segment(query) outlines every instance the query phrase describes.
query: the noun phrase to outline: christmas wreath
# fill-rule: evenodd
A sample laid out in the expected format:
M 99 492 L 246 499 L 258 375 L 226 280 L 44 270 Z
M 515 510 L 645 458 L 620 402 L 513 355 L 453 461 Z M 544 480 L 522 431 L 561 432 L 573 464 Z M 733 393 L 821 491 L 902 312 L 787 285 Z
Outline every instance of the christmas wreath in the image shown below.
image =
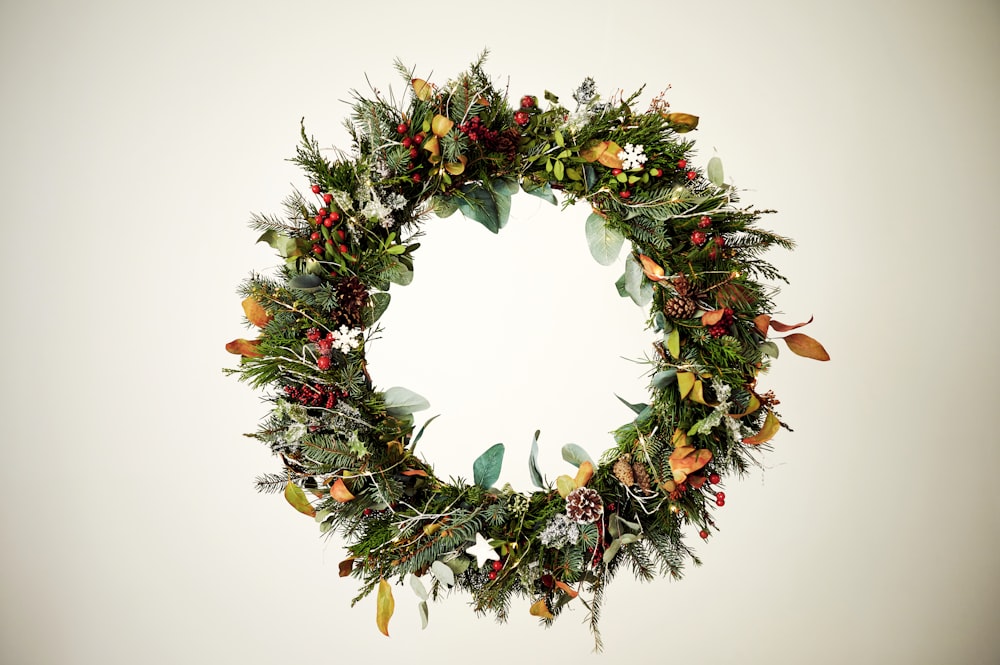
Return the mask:
M 586 607 L 599 649 L 597 625 L 605 587 L 623 566 L 643 580 L 680 576 L 685 561 L 699 562 L 682 535 L 689 530 L 707 539 L 716 527 L 712 510 L 725 504 L 723 477 L 744 472 L 783 425 L 774 394 L 759 390 L 756 379 L 779 353 L 769 331 L 786 333 L 804 324 L 784 325 L 772 319 L 774 283 L 784 278 L 760 255 L 771 246 L 792 248 L 792 241 L 755 225 L 766 211 L 737 206 L 737 193 L 724 182 L 721 161 L 713 157 L 702 171 L 691 162 L 693 144 L 683 136 L 698 125 L 698 117 L 671 111 L 661 93 L 644 112 L 633 109 L 640 92 L 603 101 L 589 78 L 573 92 L 573 110 L 550 94 L 521 96 L 516 110 L 483 71 L 481 59 L 440 87 L 396 63 L 407 84 L 406 100 L 356 94 L 349 124 L 354 151 L 329 159 L 304 129 L 294 160 L 309 177 L 311 193 L 294 192 L 284 203 L 285 216 L 254 215 L 251 224 L 285 261 L 275 276 L 252 275 L 240 287 L 247 322 L 260 329 L 258 338 L 233 340 L 226 349 L 243 357 L 234 373 L 256 388 L 267 388 L 273 409 L 254 436 L 283 461 L 283 470 L 257 478 L 260 491 L 280 492 L 295 509 L 315 518 L 323 534 L 341 533 L 349 555 L 340 565 L 340 574 L 361 580 L 356 601 L 376 591 L 376 624 L 385 635 L 394 608 L 393 585 L 408 579 L 425 625 L 429 600 L 456 588 L 469 592 L 474 610 L 505 620 L 514 596 L 524 597 L 531 613 L 548 625 L 573 601 Z M 611 434 L 610 446 L 596 462 L 579 445 L 564 446 L 563 458 L 577 469 L 550 482 L 537 464 L 538 433 L 528 460 L 533 493 L 497 486 L 505 449 L 501 443 L 475 459 L 471 480 L 442 480 L 414 450 L 431 419 L 417 429 L 415 415 L 430 405 L 416 393 L 400 387 L 379 390 L 366 368 L 366 349 L 390 301 L 389 286 L 411 282 L 421 223 L 432 214 L 444 217 L 459 211 L 496 234 L 507 222 L 511 196 L 519 190 L 565 206 L 583 200 L 593 209 L 584 226 L 594 259 L 610 266 L 630 242 L 617 292 L 650 311 L 649 402 L 630 405 L 634 417 Z M 824 347 L 803 333 L 779 337 L 797 354 L 826 361 Z

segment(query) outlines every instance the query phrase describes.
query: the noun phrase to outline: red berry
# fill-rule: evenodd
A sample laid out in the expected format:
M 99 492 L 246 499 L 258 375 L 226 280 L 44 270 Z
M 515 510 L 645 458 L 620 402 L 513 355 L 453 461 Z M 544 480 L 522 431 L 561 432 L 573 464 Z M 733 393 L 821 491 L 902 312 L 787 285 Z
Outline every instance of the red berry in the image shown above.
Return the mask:
M 326 217 L 323 221 L 323 225 L 328 228 L 332 227 L 334 221 L 332 217 L 333 216 L 329 217 Z
M 322 216 L 317 214 L 314 219 L 315 219 L 315 223 L 319 224 L 322 223 L 323 219 L 323 217 Z
M 401 134 L 405 134 L 408 130 L 408 126 L 404 123 L 399 123 L 396 129 L 398 133 Z
M 721 236 L 717 236 L 714 238 L 714 242 L 718 247 L 723 247 L 726 243 L 725 237 L 720 235 Z
M 518 125 L 523 126 L 527 125 L 530 121 L 530 116 L 527 112 L 523 111 L 519 111 L 514 114 L 514 120 Z
M 329 369 L 331 365 L 331 359 L 327 356 L 321 356 L 317 361 L 317 365 L 321 370 L 325 370 Z
M 711 473 L 709 476 L 709 483 L 714 484 L 716 484 L 720 482 L 721 478 L 719 474 L 715 473 Z
M 614 168 L 611 172 L 613 176 L 617 176 L 623 172 L 622 169 L 618 168 Z
M 534 96 L 526 95 L 521 98 L 520 103 L 522 108 L 533 108 L 535 105 L 535 101 Z
M 697 175 L 695 171 L 688 171 L 686 174 L 687 180 L 691 180 L 695 179 L 696 175 Z
M 650 169 L 650 174 L 654 176 L 655 177 L 660 177 L 664 174 L 663 173 L 662 169 L 656 168 L 652 168 L 654 169 Z
M 318 254 L 322 254 L 324 250 L 323 249 L 320 245 L 313 245 L 312 249 L 313 253 Z
M 406 148 L 410 148 L 413 143 L 413 140 L 409 137 L 405 137 L 402 141 L 402 145 Z
M 321 188 L 318 184 L 314 184 L 313 186 L 312 184 L 311 191 L 315 194 L 319 194 L 321 190 Z
M 321 216 L 325 216 L 329 213 L 328 209 L 324 208 L 320 208 L 317 213 Z
M 725 493 L 721 491 L 720 491 L 716 493 L 716 501 L 720 500 L 724 501 L 726 497 Z
M 324 193 L 326 194 L 323 194 L 323 199 L 324 203 L 328 204 L 331 203 L 332 199 L 332 194 L 328 193 Z
M 419 133 L 413 137 L 413 142 L 417 144 L 418 145 L 422 143 L 425 137 L 424 133 Z
M 345 239 L 346 235 L 344 231 L 341 228 L 336 231 L 338 239 L 342 241 Z
M 706 242 L 707 238 L 706 233 L 699 231 L 693 231 L 690 238 L 692 243 L 700 247 Z
M 620 191 L 619 195 L 621 198 L 626 199 L 630 198 L 631 194 L 629 190 L 625 190 L 621 192 Z
M 703 229 L 708 228 L 711 224 L 711 218 L 707 216 L 702 216 L 699 221 L 698 227 Z
M 348 247 L 344 244 L 340 244 L 338 249 L 340 253 L 347 253 L 348 251 Z
M 372 509 L 368 508 L 365 508 L 363 511 L 363 515 L 366 516 L 370 516 L 372 512 Z
M 334 243 L 333 239 L 332 238 L 328 238 L 325 243 L 332 246 Z
M 503 562 L 499 560 L 496 560 L 492 562 L 492 567 L 494 571 L 500 571 L 503 567 Z
M 417 149 L 417 148 L 414 147 L 409 149 L 409 155 L 411 159 L 415 159 L 418 157 L 419 153 Z
M 421 177 L 419 173 L 414 173 L 411 178 L 414 183 L 418 183 L 421 182 Z
M 610 512 L 615 512 L 616 510 L 616 504 L 612 502 L 607 505 L 607 510 Z
M 682 169 L 686 168 L 687 164 L 687 163 L 685 159 L 680 159 L 677 163 L 677 167 L 678 169 Z
M 310 341 L 315 342 L 320 339 L 320 331 L 316 328 L 311 328 L 306 332 L 306 336 Z
M 318 241 L 322 235 L 318 232 L 313 231 L 310 236 L 310 240 L 314 241 Z
M 335 222 L 339 221 L 340 217 L 339 213 L 335 211 L 334 211 L 330 213 L 329 218 L 334 222 Z
M 488 572 L 488 578 L 491 580 L 495 580 L 497 577 L 497 572 L 492 570 Z
M 714 247 L 709 250 L 708 254 L 708 258 L 712 260 L 716 260 L 717 254 L 716 250 Z
M 725 505 L 725 499 L 717 497 L 716 502 L 717 506 L 722 507 Z
M 700 537 L 703 539 L 707 539 L 709 535 L 710 534 L 704 529 L 699 532 Z

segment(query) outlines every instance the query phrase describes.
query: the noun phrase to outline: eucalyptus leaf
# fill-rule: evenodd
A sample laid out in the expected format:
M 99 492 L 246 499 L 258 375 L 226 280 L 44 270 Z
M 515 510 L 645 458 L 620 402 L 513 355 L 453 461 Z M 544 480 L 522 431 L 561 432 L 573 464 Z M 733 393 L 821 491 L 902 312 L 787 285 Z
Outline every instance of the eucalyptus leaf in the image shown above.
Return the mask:
M 502 465 L 505 448 L 503 443 L 497 443 L 492 446 L 476 459 L 473 464 L 473 472 L 474 482 L 481 487 L 488 489 L 493 486 L 499 477 Z
M 605 266 L 610 265 L 616 261 L 626 238 L 620 232 L 609 225 L 604 217 L 596 213 L 592 213 L 587 219 L 585 225 L 585 230 L 589 249 L 595 260 L 600 264 Z
M 654 332 L 666 331 L 668 326 L 669 325 L 665 316 L 662 311 L 656 311 L 653 317 L 653 322 Z
M 653 377 L 651 383 L 653 388 L 662 390 L 676 381 L 677 370 L 674 368 L 658 371 Z
M 469 183 L 461 187 L 462 194 L 458 199 L 458 207 L 466 217 L 482 224 L 493 233 L 498 233 L 506 224 L 509 218 L 510 206 L 510 194 L 506 192 L 508 187 L 504 178 L 493 181 L 494 188 L 492 191 L 480 184 Z
M 588 453 L 580 446 L 574 443 L 570 443 L 562 446 L 562 458 L 567 462 L 578 467 L 584 462 L 593 462 Z
M 598 177 L 595 169 L 589 164 L 583 164 L 583 177 L 585 186 L 588 191 L 596 185 L 598 181 Z
M 424 629 L 426 628 L 429 622 L 429 613 L 428 604 L 426 600 L 422 600 L 418 605 L 418 611 L 420 616 L 421 622 L 421 628 Z
M 509 197 L 515 195 L 519 190 L 518 182 L 515 178 L 507 177 L 493 179 L 491 182 L 492 189 L 499 194 L 505 195 Z
M 544 477 L 538 466 L 537 457 L 539 449 L 538 442 L 540 431 L 536 431 L 533 438 L 529 460 L 529 473 L 533 484 L 540 489 L 546 489 Z
M 391 387 L 384 392 L 384 399 L 387 409 L 387 413 L 391 416 L 396 417 L 406 415 L 429 408 L 430 404 L 425 398 L 403 387 Z
M 605 550 L 603 557 L 603 562 L 606 564 L 610 563 L 619 550 L 622 544 L 621 539 L 614 539 Z
M 615 284 L 616 289 L 620 297 L 630 297 L 626 289 L 626 274 L 623 273 L 616 281 Z
M 321 278 L 313 274 L 300 274 L 292 277 L 288 283 L 290 287 L 307 292 L 313 292 L 319 289 L 322 284 Z
M 441 218 L 447 218 L 459 210 L 459 205 L 453 198 L 435 197 L 433 201 L 434 208 L 433 209 L 436 215 Z
M 431 564 L 431 573 L 439 582 L 441 584 L 449 588 L 455 585 L 455 575 L 451 568 L 438 559 Z
M 409 578 L 411 587 L 421 600 L 427 600 L 429 596 L 427 591 L 422 581 L 415 575 L 410 575 Z
M 542 199 L 554 205 L 558 205 L 558 200 L 548 182 L 541 186 L 532 186 L 531 181 L 526 180 L 522 182 L 522 188 L 524 192 Z
M 365 322 L 368 327 L 372 326 L 384 313 L 387 309 L 389 305 L 391 297 L 389 293 L 383 292 L 374 292 L 369 295 L 369 302 L 363 311 L 363 315 Z
M 758 348 L 763 355 L 773 358 L 777 358 L 779 355 L 779 348 L 775 342 L 768 341 L 760 343 Z
M 707 175 L 710 182 L 718 187 L 724 187 L 724 175 L 722 162 L 719 157 L 715 156 L 710 159 L 707 166 Z
M 635 303 L 641 307 L 645 306 L 651 301 L 653 293 L 652 283 L 648 281 L 645 277 L 641 266 L 634 256 L 630 255 L 626 261 L 625 272 L 625 289 L 627 293 Z
M 412 282 L 414 275 L 413 271 L 405 266 L 404 264 L 397 259 L 394 259 L 389 276 L 391 282 L 404 286 L 408 285 Z
M 651 406 L 647 406 L 643 411 L 639 413 L 635 421 L 638 425 L 642 426 L 648 423 L 648 421 L 652 419 L 654 412 Z
M 650 405 L 643 403 L 638 403 L 634 404 L 627 401 L 623 398 L 616 394 L 615 396 L 624 404 L 630 408 L 633 412 L 637 414 L 641 413 L 645 409 Z

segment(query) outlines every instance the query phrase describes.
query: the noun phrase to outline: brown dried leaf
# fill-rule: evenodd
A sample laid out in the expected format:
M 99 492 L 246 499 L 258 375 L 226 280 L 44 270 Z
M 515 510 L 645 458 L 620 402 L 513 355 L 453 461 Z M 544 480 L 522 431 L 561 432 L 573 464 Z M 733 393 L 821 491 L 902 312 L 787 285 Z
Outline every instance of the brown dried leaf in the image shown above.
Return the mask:
M 339 577 L 345 577 L 350 576 L 353 569 L 353 563 L 355 559 L 352 557 L 339 562 Z
M 762 336 L 767 337 L 768 333 L 768 330 L 771 318 L 769 314 L 761 314 L 756 316 L 753 321 L 756 329 Z
M 812 322 L 814 317 L 811 316 L 809 320 L 804 322 L 789 325 L 773 320 L 770 321 L 770 325 L 775 331 L 782 332 L 787 332 L 806 325 Z
M 578 592 L 564 582 L 560 580 L 555 580 L 555 586 L 560 589 L 564 591 L 570 598 L 576 598 L 579 594 Z
M 794 333 L 783 337 L 790 350 L 798 355 L 822 361 L 826 361 L 830 360 L 830 356 L 819 342 L 805 334 L 799 333 Z
M 400 475 L 407 476 L 414 476 L 427 477 L 430 475 L 426 471 L 419 469 L 411 469 L 409 470 L 404 470 Z
M 725 314 L 725 309 L 717 309 L 719 310 L 714 310 L 704 313 L 701 318 L 703 325 L 708 326 L 714 325 L 720 322 Z

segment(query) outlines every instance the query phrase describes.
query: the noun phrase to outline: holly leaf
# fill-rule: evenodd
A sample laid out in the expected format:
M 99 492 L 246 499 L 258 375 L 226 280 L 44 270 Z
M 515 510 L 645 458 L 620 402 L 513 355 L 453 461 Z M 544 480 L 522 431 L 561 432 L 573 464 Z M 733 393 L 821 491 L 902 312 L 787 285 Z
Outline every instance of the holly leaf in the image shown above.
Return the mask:
M 807 335 L 800 333 L 793 333 L 783 338 L 791 351 L 801 356 L 821 361 L 826 361 L 830 360 L 830 356 L 819 342 Z
M 780 429 L 780 423 L 778 419 L 772 411 L 768 410 L 764 423 L 761 429 L 756 435 L 742 439 L 744 444 L 756 445 L 770 441 Z
M 387 414 L 394 417 L 397 417 L 406 415 L 429 408 L 429 402 L 423 397 L 403 387 L 391 387 L 385 391 L 383 395 L 386 407 Z
M 314 517 L 316 513 L 303 489 L 289 480 L 284 491 L 284 497 L 292 507 L 304 514 Z
M 594 212 L 586 219 L 585 229 L 588 245 L 593 258 L 600 264 L 606 266 L 615 262 L 619 255 L 625 240 L 625 236 L 609 225 L 604 217 Z
M 377 607 L 376 621 L 379 631 L 388 637 L 388 624 L 394 612 L 394 601 L 390 585 L 384 578 L 380 580 L 376 603 Z
M 487 489 L 493 486 L 499 477 L 501 470 L 505 447 L 503 443 L 497 443 L 488 449 L 473 462 L 473 474 L 475 484 Z

